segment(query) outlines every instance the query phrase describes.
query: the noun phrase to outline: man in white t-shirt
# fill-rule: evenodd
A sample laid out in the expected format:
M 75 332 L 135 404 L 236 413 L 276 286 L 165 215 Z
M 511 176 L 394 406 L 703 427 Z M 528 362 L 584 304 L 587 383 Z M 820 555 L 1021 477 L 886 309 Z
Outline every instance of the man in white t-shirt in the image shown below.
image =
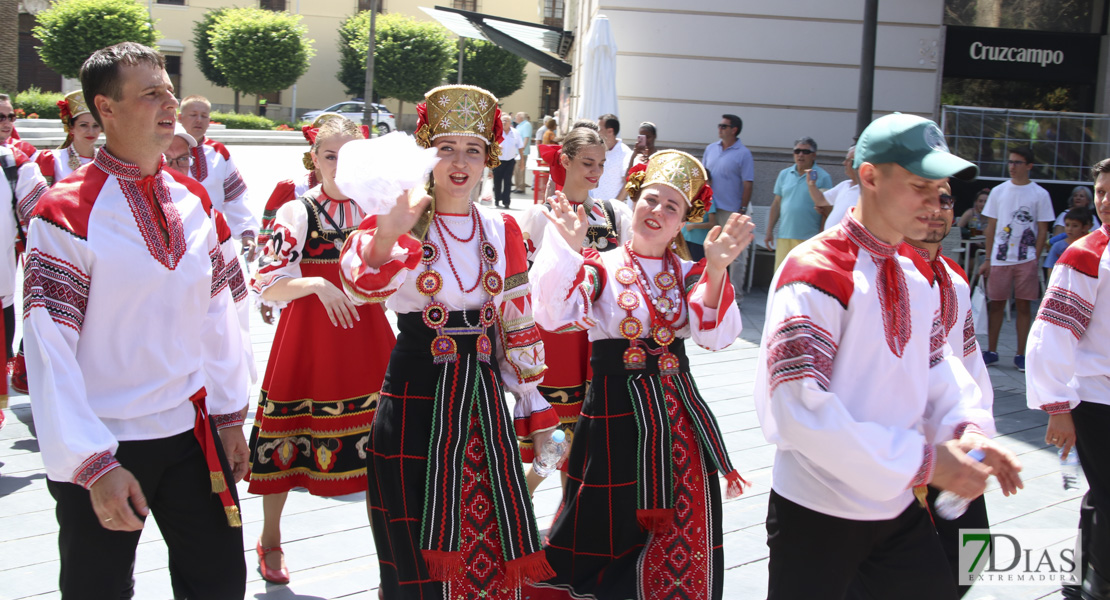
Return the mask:
M 998 363 L 997 344 L 1002 322 L 1005 303 L 1009 301 L 1011 294 L 1017 299 L 1016 310 L 1017 348 L 1013 363 L 1019 371 L 1025 372 L 1025 349 L 1032 318 L 1030 302 L 1038 300 L 1040 291 L 1037 264 L 1047 239 L 1048 228 L 1055 218 L 1050 196 L 1046 190 L 1030 180 L 1029 176 L 1034 164 L 1032 151 L 1027 147 L 1018 147 L 1009 152 L 1008 166 L 1011 179 L 995 187 L 990 193 L 982 214 L 987 220 L 985 236 L 988 245 L 986 258 L 980 269 L 980 275 L 987 278 L 987 288 L 989 323 L 988 332 L 988 348 L 983 353 L 984 362 L 988 365 Z
M 492 173 L 494 184 L 493 190 L 495 206 L 502 206 L 507 209 L 510 207 L 512 178 L 516 162 L 525 143 L 519 138 L 516 132 L 511 126 L 511 118 L 507 113 L 501 116 L 503 127 L 503 139 L 500 144 L 501 148 L 500 165 L 493 168 Z
M 851 208 L 857 205 L 860 194 L 858 174 L 853 164 L 855 155 L 855 148 L 853 144 L 849 149 L 843 162 L 845 174 L 848 178 L 822 194 L 829 207 L 824 211 L 831 209 L 826 218 L 823 230 L 827 230 L 840 223 L 844 216 Z M 824 209 L 821 205 L 817 204 L 819 211 Z
M 596 188 L 590 191 L 590 197 L 602 200 L 616 199 L 625 183 L 625 177 L 632 155 L 632 151 L 627 145 L 622 143 L 619 137 L 620 124 L 616 116 L 612 114 L 601 115 L 598 120 L 599 132 L 606 145 L 606 160 L 603 172 Z

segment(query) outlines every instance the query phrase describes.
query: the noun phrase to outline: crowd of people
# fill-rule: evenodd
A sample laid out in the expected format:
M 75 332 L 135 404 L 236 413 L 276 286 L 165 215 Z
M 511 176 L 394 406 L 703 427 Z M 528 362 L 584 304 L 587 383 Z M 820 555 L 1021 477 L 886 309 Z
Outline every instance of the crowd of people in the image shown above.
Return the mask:
M 702 157 L 656 147 L 656 125 L 641 122 L 634 148 L 622 143 L 616 115 L 574 123 L 558 136 L 552 119 L 536 134 L 526 113 L 502 114 L 498 99 L 479 87 L 449 84 L 426 92 L 413 142 L 437 157 L 424 185 L 368 204 L 337 177 L 343 160 L 357 162 L 370 130 L 334 113 L 304 126 L 306 174 L 277 184 L 259 221 L 246 206 L 247 188 L 227 148 L 207 137 L 211 104 L 200 95 L 177 99 L 159 52 L 123 42 L 92 54 L 81 70 L 82 89 L 60 103 L 67 140 L 59 150 L 38 150 L 16 138 L 11 100 L 0 95 L 0 154 L 12 211 L 0 211 L 0 291 L 13 387 L 29 395 L 59 527 L 60 589 L 65 598 L 131 597 L 136 546 L 147 515 L 154 516 L 166 542 L 175 598 L 242 599 L 247 578 L 237 481 L 262 498 L 263 528 L 254 550 L 263 579 L 281 585 L 291 580 L 281 547 L 281 515 L 290 490 L 330 497 L 364 492 L 380 573 L 380 599 L 639 598 L 719 599 L 724 597 L 723 503 L 748 488 L 690 368 L 686 340 L 711 351 L 727 348 L 739 336 L 747 250 L 752 242 L 753 154 L 741 142 L 742 118 L 725 113 Z M 957 221 L 950 179 L 974 180 L 978 167 L 949 152 L 935 122 L 895 113 L 872 121 L 845 157 L 842 185 L 816 164 L 818 142 L 802 136 L 776 180 L 764 241 L 776 254 L 756 372 L 755 407 L 764 436 L 776 448 L 767 519 L 768 598 L 958 598 L 969 590 L 956 574 L 959 529 L 990 527 L 983 492 L 992 476 L 1007 497 L 1023 487 L 1017 457 L 996 441 L 991 377 L 1004 304 L 1016 297 L 1019 344 L 1014 366 L 1027 371 L 1028 405 L 1050 414 L 1045 442 L 1080 454 L 1090 486 L 1081 514 L 1082 585 L 1065 592 L 1077 598 L 1110 598 L 1110 477 L 1100 435 L 1110 423 L 1110 353 L 1106 351 L 1108 250 L 1110 210 L 1110 159 L 1094 166 L 1094 193 L 1080 186 L 1058 220 L 1044 190 L 1030 179 L 1032 153 L 1012 147 L 1009 181 L 987 191 Z M 940 249 L 954 226 L 983 233 L 990 323 L 987 350 L 976 340 L 969 275 Z M 559 457 L 563 501 L 542 539 L 530 497 L 543 477 L 528 466 L 550 447 L 556 429 L 570 442 Z M 244 430 L 255 372 L 248 325 L 252 296 L 266 321 L 277 325 L 248 436 Z M 513 216 L 508 195 L 523 191 L 532 138 L 551 175 L 546 199 Z M 24 258 L 24 341 L 14 350 L 16 255 Z M 963 517 L 943 520 L 934 508 L 942 491 L 973 500 Z M 474 200 L 488 169 L 493 171 L 495 208 Z M 1044 301 L 1033 320 L 1040 265 L 1050 267 Z M 391 179 L 366 163 L 355 177 Z M 1058 221 L 1060 239 L 1049 243 L 1049 224 Z

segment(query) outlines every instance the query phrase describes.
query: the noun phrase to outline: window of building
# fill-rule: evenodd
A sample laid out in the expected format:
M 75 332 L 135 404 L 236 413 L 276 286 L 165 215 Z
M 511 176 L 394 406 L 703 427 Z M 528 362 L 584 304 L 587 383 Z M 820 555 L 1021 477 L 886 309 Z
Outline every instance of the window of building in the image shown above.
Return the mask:
M 544 0 L 544 24 L 553 27 L 563 28 L 564 20 L 565 0 Z
M 478 12 L 478 4 L 477 0 L 452 0 L 452 7 L 457 9 L 475 12 Z
M 185 6 L 186 4 L 185 0 L 156 0 L 154 3 L 164 5 Z
M 383 8 L 384 0 L 358 0 L 358 12 L 361 12 L 371 10 L 372 6 L 376 8 L 376 12 L 381 15 Z
M 1003 0 L 945 0 L 944 24 L 983 27 L 1081 33 L 1100 33 L 1106 18 L 1099 6 L 1103 2 L 1094 0 L 1006 0 L 1003 10 Z
M 274 104 L 281 105 L 281 91 L 268 94 L 262 94 L 257 97 L 261 98 L 266 100 L 268 105 L 272 105 Z
M 273 11 L 286 11 L 286 0 L 260 0 L 260 8 Z
M 32 30 L 36 23 L 35 16 L 29 13 L 20 13 L 19 18 L 19 37 L 18 88 L 22 90 L 35 85 L 43 91 L 58 92 L 62 91 L 62 79 L 60 75 L 48 67 L 41 59 L 36 49 L 38 42 L 32 35 Z
M 166 71 L 174 87 L 175 93 L 180 99 L 187 95 L 182 92 L 181 69 L 181 55 L 165 55 L 165 65 Z

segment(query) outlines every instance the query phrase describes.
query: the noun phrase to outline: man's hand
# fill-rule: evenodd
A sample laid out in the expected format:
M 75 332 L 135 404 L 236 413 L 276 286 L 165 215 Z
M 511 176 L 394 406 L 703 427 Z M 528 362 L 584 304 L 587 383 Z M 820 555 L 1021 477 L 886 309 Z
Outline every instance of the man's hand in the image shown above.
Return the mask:
M 964 498 L 975 498 L 979 496 L 985 491 L 986 482 L 991 470 L 986 466 L 967 456 L 956 439 L 934 446 L 936 459 L 932 485 L 941 489 L 953 492 Z
M 996 476 L 1005 497 L 1014 494 L 1024 486 L 1019 474 L 1022 469 L 1020 462 L 1014 454 L 994 441 L 979 433 L 967 433 L 959 441 L 960 449 L 966 453 L 977 448 L 985 452 L 985 458 L 980 462 L 990 468 L 990 474 Z
M 274 323 L 273 308 L 265 304 L 260 304 L 259 309 L 262 319 L 266 325 L 271 325 Z
M 991 264 L 989 260 L 985 260 L 979 269 L 979 277 L 989 277 L 990 270 Z
M 774 249 L 774 235 L 773 231 L 769 229 L 765 234 L 764 243 L 765 247 L 769 249 Z
M 149 512 L 146 500 L 138 482 L 130 472 L 122 467 L 117 467 L 100 477 L 90 488 L 90 498 L 94 511 L 105 529 L 116 531 L 140 531 L 144 524 L 143 520 Z
M 249 468 L 250 453 L 244 435 L 242 426 L 232 426 L 219 430 L 219 435 L 235 482 L 237 483 L 245 477 Z
M 1073 418 L 1070 412 L 1050 415 L 1045 437 L 1045 442 L 1051 445 L 1057 446 L 1063 450 L 1061 457 L 1066 459 L 1075 444 L 1076 436 Z
M 258 249 L 256 239 L 252 236 L 245 235 L 241 237 L 242 253 L 245 260 L 248 264 L 252 263 L 257 259 Z

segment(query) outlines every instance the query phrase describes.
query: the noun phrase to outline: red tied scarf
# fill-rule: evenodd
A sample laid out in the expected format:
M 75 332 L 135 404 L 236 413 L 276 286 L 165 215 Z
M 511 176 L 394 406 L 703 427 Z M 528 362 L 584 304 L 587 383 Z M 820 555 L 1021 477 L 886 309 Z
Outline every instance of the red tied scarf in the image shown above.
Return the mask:
M 940 308 L 945 332 L 951 331 L 958 319 L 958 302 L 951 277 L 939 252 L 934 260 L 928 250 L 907 244 L 918 255 L 929 264 L 934 278 L 939 285 L 940 297 Z
M 216 437 L 213 433 L 206 405 L 206 391 L 203 387 L 188 399 L 193 403 L 196 413 L 194 428 L 194 434 L 201 446 L 209 470 L 210 482 L 212 493 L 219 495 L 229 526 L 241 528 L 242 524 L 239 509 L 231 495 L 219 457 L 216 445 Z
M 872 234 L 849 212 L 841 224 L 849 238 L 869 254 L 877 269 L 876 286 L 882 310 L 882 320 L 887 343 L 892 352 L 901 358 L 911 335 L 909 295 L 904 272 L 898 261 L 898 249 L 878 239 Z
M 565 183 L 566 175 L 566 171 L 561 162 L 561 145 L 547 145 L 541 144 L 537 146 L 540 157 L 548 166 L 550 179 L 554 182 L 556 191 L 561 191 Z

